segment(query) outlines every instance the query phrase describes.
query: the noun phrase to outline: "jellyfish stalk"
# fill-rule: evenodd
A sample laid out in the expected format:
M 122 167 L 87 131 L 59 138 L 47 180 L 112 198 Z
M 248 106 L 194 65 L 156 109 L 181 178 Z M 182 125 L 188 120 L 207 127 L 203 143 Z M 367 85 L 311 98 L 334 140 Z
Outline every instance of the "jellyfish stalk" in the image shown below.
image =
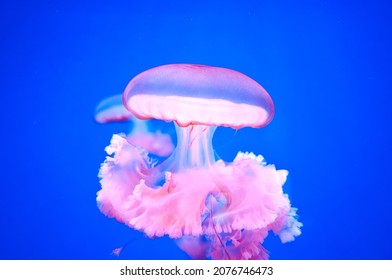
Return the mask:
M 178 163 L 178 167 L 182 169 L 195 168 L 202 168 L 211 167 L 215 163 L 215 159 L 214 152 L 212 145 L 212 138 L 215 131 L 216 127 L 212 126 L 200 125 L 191 125 L 186 127 L 182 127 L 176 124 L 175 127 L 176 127 L 177 139 L 178 143 L 174 153 L 175 158 L 174 161 Z M 175 171 L 181 171 L 180 169 Z

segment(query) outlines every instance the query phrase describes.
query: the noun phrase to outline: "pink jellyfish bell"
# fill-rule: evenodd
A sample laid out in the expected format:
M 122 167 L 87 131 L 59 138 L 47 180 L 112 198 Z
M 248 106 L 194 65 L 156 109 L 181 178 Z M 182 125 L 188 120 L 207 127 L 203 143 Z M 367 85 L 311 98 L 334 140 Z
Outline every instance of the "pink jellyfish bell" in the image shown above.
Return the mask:
M 162 133 L 160 130 L 153 130 L 148 122 L 134 117 L 132 113 L 125 108 L 122 102 L 122 94 L 112 96 L 101 101 L 97 106 L 95 112 L 95 119 L 98 123 L 123 122 L 128 121 L 132 123 L 132 129 L 127 136 L 128 142 L 135 146 L 140 146 L 146 149 L 150 153 L 161 157 L 165 157 L 171 154 L 174 148 L 170 135 Z
M 103 124 L 111 122 L 119 122 L 128 121 L 133 118 L 133 114 L 126 109 L 123 105 L 122 100 L 122 95 L 118 94 L 105 99 L 100 102 L 97 106 L 95 110 L 95 118 L 96 122 Z
M 120 135 L 114 135 L 110 146 L 105 150 L 114 157 L 107 157 L 100 170 L 102 190 L 98 194 L 98 202 L 102 212 L 117 219 L 131 227 L 144 232 L 149 237 L 166 235 L 177 240 L 178 245 L 193 258 L 232 259 L 264 259 L 268 257 L 261 244 L 270 230 L 279 235 L 283 242 L 292 241 L 300 232 L 301 223 L 297 222 L 295 208 L 291 208 L 288 196 L 283 193 L 282 186 L 286 182 L 287 170 L 275 170 L 274 165 L 267 165 L 261 155 L 239 152 L 233 162 L 229 163 L 215 158 L 212 143 L 213 132 L 217 126 L 226 126 L 238 129 L 246 126 L 253 127 L 262 127 L 270 122 L 274 113 L 274 105 L 268 93 L 256 82 L 243 74 L 229 69 L 199 65 L 175 64 L 153 68 L 138 75 L 128 84 L 123 95 L 124 106 L 140 119 L 157 119 L 176 122 L 177 146 L 171 155 L 163 162 L 155 166 L 151 164 L 147 154 L 129 144 Z

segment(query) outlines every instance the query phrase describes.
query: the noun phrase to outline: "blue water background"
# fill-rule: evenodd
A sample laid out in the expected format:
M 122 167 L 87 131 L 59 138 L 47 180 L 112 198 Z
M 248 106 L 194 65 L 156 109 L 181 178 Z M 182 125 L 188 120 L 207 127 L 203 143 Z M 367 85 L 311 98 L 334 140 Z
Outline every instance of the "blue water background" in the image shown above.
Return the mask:
M 126 124 L 98 125 L 93 118 L 94 107 L 104 98 L 122 92 L 131 77 L 149 68 L 170 63 L 197 63 L 231 68 L 247 74 L 265 87 L 275 101 L 276 115 L 271 124 L 264 129 L 218 129 L 214 139 L 215 150 L 224 160 L 231 161 L 239 150 L 261 154 L 278 168 L 291 171 L 285 188 L 304 225 L 302 234 L 295 242 L 282 245 L 277 237 L 270 235 L 264 243 L 272 259 L 392 259 L 392 212 L 391 155 L 392 29 L 390 1 L 148 1 L 79 1 L 9 1 L 0 2 L 0 82 L 1 100 L 0 259 L 112 259 L 111 250 L 128 243 L 119 259 L 178 259 L 187 258 L 169 238 L 150 239 L 101 214 L 97 208 L 95 198 L 100 187 L 97 174 L 112 134 L 130 130 Z

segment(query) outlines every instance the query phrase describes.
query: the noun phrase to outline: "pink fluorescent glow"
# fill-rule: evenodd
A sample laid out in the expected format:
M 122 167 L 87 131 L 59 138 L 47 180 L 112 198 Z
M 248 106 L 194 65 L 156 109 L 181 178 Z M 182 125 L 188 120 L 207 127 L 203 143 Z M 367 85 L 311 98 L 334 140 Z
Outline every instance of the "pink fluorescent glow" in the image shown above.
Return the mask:
M 95 120 L 99 123 L 119 122 L 128 121 L 132 122 L 132 129 L 127 136 L 128 142 L 135 146 L 139 146 L 144 148 L 150 153 L 161 157 L 165 157 L 171 154 L 174 148 L 174 145 L 170 136 L 171 135 L 164 134 L 159 130 L 153 130 L 149 125 L 149 121 L 140 120 L 134 117 L 133 114 L 126 110 L 122 102 L 122 95 L 115 95 L 100 102 L 95 111 Z
M 288 196 L 281 190 L 288 174 L 287 170 L 276 170 L 275 165 L 267 165 L 261 155 L 239 152 L 233 162 L 226 162 L 216 159 L 212 144 L 212 138 L 217 124 L 221 124 L 238 128 L 245 126 L 263 126 L 269 121 L 274 110 L 271 98 L 256 82 L 237 72 L 222 68 L 193 65 L 171 65 L 154 68 L 145 72 L 152 73 L 157 76 L 140 77 L 143 73 L 131 81 L 124 93 L 123 99 L 138 117 L 159 118 L 176 121 L 177 146 L 167 159 L 158 165 L 153 164 L 142 144 L 136 146 L 123 135 L 114 135 L 106 150 L 109 155 L 101 167 L 99 175 L 102 188 L 98 193 L 97 199 L 100 210 L 106 215 L 114 218 L 130 227 L 141 231 L 151 238 L 166 235 L 176 240 L 178 246 L 191 257 L 197 259 L 267 259 L 268 255 L 262 244 L 270 231 L 279 236 L 282 242 L 291 241 L 300 234 L 301 223 L 297 221 L 296 209 L 291 207 Z M 221 100 L 223 105 L 229 101 L 232 112 L 228 120 L 223 120 L 219 104 L 215 100 Z M 192 105 L 201 108 L 208 98 L 214 100 L 212 107 L 198 112 L 192 109 Z M 168 100 L 176 104 L 179 109 L 181 104 L 187 106 L 186 117 L 181 115 L 183 111 L 173 109 Z M 158 102 L 153 106 L 142 98 L 151 100 L 151 96 L 165 101 Z M 199 71 L 215 74 L 216 81 L 209 81 L 209 75 L 200 74 Z M 228 88 L 227 83 L 238 86 L 225 93 Z M 141 141 L 156 144 L 154 138 Z M 166 75 L 165 71 L 174 72 L 176 77 Z M 250 106 L 255 110 L 249 115 L 246 111 L 251 111 Z M 259 108 L 262 115 L 255 113 Z M 140 99 L 132 99 L 136 95 Z M 257 117 L 251 119 L 251 114 Z M 194 114 L 191 122 L 189 118 Z
M 183 64 L 173 64 L 153 68 L 138 75 L 128 84 L 123 95 L 123 101 L 126 108 L 141 119 L 148 119 L 152 118 L 173 121 L 182 126 L 193 124 L 201 124 L 239 128 L 246 126 L 255 127 L 261 127 L 266 125 L 272 120 L 274 113 L 274 106 L 271 98 L 262 86 L 250 78 L 239 72 L 224 68 L 201 65 Z
M 95 111 L 95 119 L 98 123 L 102 123 L 127 121 L 133 118 L 133 114 L 128 111 L 123 105 L 122 100 L 122 95 L 116 95 L 103 100 L 99 103 Z
M 139 130 L 131 133 L 127 136 L 127 141 L 131 144 L 135 146 L 139 146 L 144 148 L 150 153 L 161 157 L 165 157 L 170 155 L 174 149 L 174 145 L 169 134 L 164 134 L 159 130 L 154 133 L 147 132 L 142 134 Z

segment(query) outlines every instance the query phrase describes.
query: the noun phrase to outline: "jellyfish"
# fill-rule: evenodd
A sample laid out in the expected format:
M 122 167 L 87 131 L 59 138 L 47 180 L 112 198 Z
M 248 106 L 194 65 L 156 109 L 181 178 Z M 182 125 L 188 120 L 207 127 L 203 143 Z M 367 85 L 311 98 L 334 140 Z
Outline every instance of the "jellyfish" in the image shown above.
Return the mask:
M 249 152 L 239 152 L 232 162 L 225 162 L 216 155 L 211 142 L 215 130 L 219 125 L 239 129 L 246 127 L 261 128 L 272 120 L 274 113 L 274 106 L 271 98 L 261 85 L 242 73 L 225 68 L 201 65 L 185 64 L 171 64 L 153 68 L 138 75 L 129 82 L 123 94 L 123 104 L 128 111 L 141 120 L 157 119 L 174 122 L 177 135 L 177 145 L 169 157 L 159 164 L 152 163 L 146 150 L 127 141 L 123 135 L 113 135 L 110 145 L 106 149 L 108 156 L 102 165 L 99 173 L 101 188 L 97 195 L 98 206 L 105 215 L 112 217 L 132 228 L 141 231 L 150 238 L 159 237 L 166 235 L 175 240 L 179 247 L 191 257 L 197 259 L 265 259 L 269 256 L 262 244 L 270 231 L 279 236 L 282 242 L 293 241 L 296 236 L 300 235 L 302 225 L 297 219 L 296 208 L 292 208 L 287 194 L 282 189 L 288 174 L 287 170 L 277 170 L 274 165 L 266 163 L 263 157 Z
M 169 134 L 162 133 L 160 129 L 153 129 L 149 121 L 139 119 L 134 117 L 132 113 L 125 108 L 122 102 L 122 95 L 118 94 L 105 99 L 98 104 L 95 111 L 95 119 L 98 123 L 121 122 L 130 121 L 132 124 L 132 129 L 127 136 L 127 141 L 135 146 L 140 146 L 146 149 L 151 154 L 161 157 L 165 157 L 171 154 L 174 148 L 174 145 Z

